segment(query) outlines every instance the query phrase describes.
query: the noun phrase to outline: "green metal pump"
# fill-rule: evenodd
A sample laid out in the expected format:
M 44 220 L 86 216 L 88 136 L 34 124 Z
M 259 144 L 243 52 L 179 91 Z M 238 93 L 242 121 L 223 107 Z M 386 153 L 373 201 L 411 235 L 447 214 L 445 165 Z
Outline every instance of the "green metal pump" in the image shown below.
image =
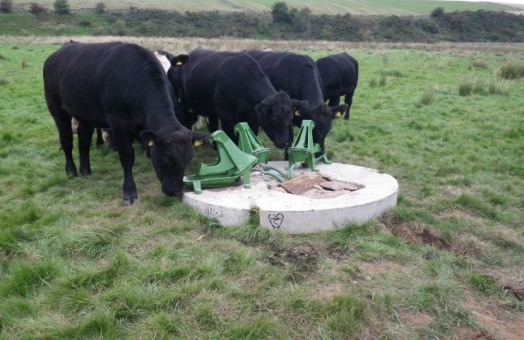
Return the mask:
M 250 172 L 253 167 L 258 161 L 257 157 L 246 153 L 239 149 L 222 130 L 217 130 L 211 136 L 212 140 L 215 142 L 218 154 L 218 158 L 217 163 L 209 165 L 201 163 L 196 175 L 188 176 L 184 176 L 184 183 L 186 187 L 193 188 L 194 192 L 198 194 L 201 193 L 201 189 L 207 187 L 221 187 L 230 185 L 239 180 L 242 175 L 243 185 L 246 189 L 251 186 L 250 179 Z
M 235 133 L 238 137 L 238 145 L 239 149 L 246 153 L 256 156 L 258 160 L 258 163 L 262 163 L 267 164 L 269 156 L 270 150 L 269 148 L 265 148 L 260 142 L 249 126 L 247 122 L 240 122 L 235 125 L 234 129 Z
M 297 136 L 293 142 L 291 147 L 288 148 L 289 163 L 288 167 L 289 175 L 289 179 L 294 177 L 293 173 L 296 166 L 295 162 L 304 162 L 310 170 L 315 171 L 315 165 L 318 161 L 322 161 L 327 164 L 331 163 L 328 159 L 326 153 L 316 159 L 314 154 L 321 151 L 319 144 L 313 142 L 312 132 L 314 127 L 314 122 L 311 120 L 303 120 L 301 127 Z

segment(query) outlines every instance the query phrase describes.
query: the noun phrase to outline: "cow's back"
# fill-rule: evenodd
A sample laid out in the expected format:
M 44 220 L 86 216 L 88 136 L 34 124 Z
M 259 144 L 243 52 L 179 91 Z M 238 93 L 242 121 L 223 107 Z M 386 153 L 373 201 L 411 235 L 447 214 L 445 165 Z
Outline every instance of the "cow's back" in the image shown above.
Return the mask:
M 94 44 L 68 43 L 54 53 L 45 61 L 43 70 L 45 95 L 47 100 L 51 100 L 61 105 L 72 115 L 82 121 L 89 121 L 93 126 L 106 127 L 106 115 L 116 111 L 127 115 L 131 119 L 133 115 L 140 115 L 144 108 L 143 98 L 147 96 L 150 103 L 158 99 L 158 105 L 163 105 L 167 111 L 171 110 L 165 99 L 169 95 L 167 80 L 161 66 L 152 53 L 138 45 L 116 42 Z
M 267 74 L 276 90 L 281 90 L 287 92 L 291 98 L 302 100 L 306 100 L 312 104 L 319 104 L 323 102 L 321 90 L 321 78 L 315 63 L 309 56 L 305 55 L 288 52 L 277 52 L 253 50 L 248 50 L 247 53 L 258 61 L 263 71 Z
M 183 88 L 184 92 L 192 106 L 199 107 L 197 111 L 211 111 L 219 102 L 227 105 L 227 101 L 234 101 L 234 106 L 242 105 L 243 98 L 249 95 L 251 91 L 261 91 L 265 93 L 261 96 L 267 96 L 275 91 L 269 80 L 255 60 L 246 54 L 237 52 L 227 52 L 197 49 L 189 53 L 191 60 L 183 66 L 178 74 L 177 86 Z M 248 104 L 252 106 L 253 102 Z
M 336 95 L 342 95 L 355 88 L 358 80 L 358 63 L 356 59 L 344 52 L 324 57 L 319 58 L 316 62 L 322 80 L 324 96 L 327 98 Z

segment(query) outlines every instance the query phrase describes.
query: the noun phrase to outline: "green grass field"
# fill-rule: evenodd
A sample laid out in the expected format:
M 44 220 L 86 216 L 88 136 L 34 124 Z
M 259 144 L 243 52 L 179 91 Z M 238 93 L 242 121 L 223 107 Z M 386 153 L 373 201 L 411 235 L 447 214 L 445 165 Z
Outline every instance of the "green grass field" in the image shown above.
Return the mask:
M 333 161 L 375 168 L 395 176 L 401 185 L 398 206 L 383 216 L 362 225 L 345 225 L 340 230 L 310 235 L 290 235 L 269 232 L 252 225 L 224 228 L 178 201 L 163 195 L 149 160 L 138 149 L 134 171 L 140 201 L 132 207 L 122 206 L 122 171 L 116 154 L 104 147 L 92 150 L 92 177 L 67 179 L 55 126 L 45 106 L 42 90 L 42 65 L 46 57 L 60 46 L 46 40 L 14 38 L 0 41 L 0 339 L 31 338 L 143 338 L 147 339 L 200 338 L 251 339 L 432 338 L 485 338 L 520 339 L 524 333 L 524 305 L 522 301 L 524 269 L 524 155 L 523 46 L 478 44 L 406 45 L 291 42 L 270 46 L 305 52 L 315 58 L 345 49 L 360 61 L 360 77 L 350 121 L 336 120 L 325 145 Z M 141 45 L 182 53 L 195 46 L 237 49 L 272 44 L 262 41 L 157 40 L 136 38 Z M 206 146 L 199 149 L 191 167 L 213 155 Z M 514 70 L 515 77 L 502 78 L 500 70 Z M 273 159 L 283 154 L 272 150 Z
M 421 0 L 399 0 L 395 1 L 379 0 L 360 1 L 356 0 L 286 0 L 287 6 L 298 8 L 308 7 L 316 14 L 342 14 L 346 13 L 368 15 L 426 15 L 438 7 L 442 7 L 447 11 L 480 10 L 478 9 L 497 11 L 522 11 L 523 6 L 513 5 L 505 5 L 490 3 L 478 3 L 455 1 Z M 131 6 L 139 8 L 150 8 L 170 10 L 177 10 L 182 12 L 189 11 L 215 10 L 222 11 L 270 11 L 271 6 L 277 0 L 240 0 L 232 1 L 210 0 L 176 1 L 160 0 L 135 0 L 123 1 L 119 0 L 93 1 L 67 0 L 72 9 L 93 9 L 98 2 L 103 2 L 108 9 L 127 9 Z M 54 0 L 42 0 L 37 2 L 47 8 L 52 9 Z M 29 6 L 29 2 L 24 4 Z

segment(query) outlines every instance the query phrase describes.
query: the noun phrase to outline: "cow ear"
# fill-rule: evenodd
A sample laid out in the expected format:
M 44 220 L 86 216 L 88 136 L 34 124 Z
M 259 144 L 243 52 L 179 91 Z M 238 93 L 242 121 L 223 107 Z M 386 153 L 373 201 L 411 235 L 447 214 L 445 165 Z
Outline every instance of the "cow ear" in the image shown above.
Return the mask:
M 341 104 L 330 108 L 332 118 L 338 118 L 343 116 L 346 111 L 348 107 L 348 105 L 346 104 Z
M 190 60 L 190 56 L 185 54 L 181 54 L 177 56 L 174 56 L 170 55 L 169 59 L 173 67 L 177 66 L 181 66 L 186 63 Z
M 301 116 L 304 112 L 308 110 L 309 103 L 305 100 L 301 100 L 291 99 L 292 109 L 295 116 Z
M 206 133 L 198 131 L 192 131 L 192 140 L 194 147 L 202 145 L 203 143 L 204 138 L 208 137 L 209 135 L 210 134 Z
M 268 111 L 269 107 L 269 103 L 265 100 L 262 101 L 262 102 L 258 104 L 255 108 L 255 111 L 260 114 L 264 114 Z
M 159 144 L 159 138 L 157 134 L 153 131 L 149 130 L 145 130 L 141 132 L 140 132 L 139 136 L 142 143 L 145 147 L 149 148 L 155 145 Z
M 289 95 L 285 92 L 283 91 L 279 91 L 274 97 L 277 101 L 281 102 L 282 101 L 286 101 L 290 100 L 290 99 Z
M 191 131 L 192 135 L 192 141 L 201 140 L 209 136 L 209 134 L 204 132 L 196 131 Z
M 309 105 L 308 101 L 307 100 L 303 100 L 291 99 L 291 103 L 293 108 L 293 110 L 305 110 Z

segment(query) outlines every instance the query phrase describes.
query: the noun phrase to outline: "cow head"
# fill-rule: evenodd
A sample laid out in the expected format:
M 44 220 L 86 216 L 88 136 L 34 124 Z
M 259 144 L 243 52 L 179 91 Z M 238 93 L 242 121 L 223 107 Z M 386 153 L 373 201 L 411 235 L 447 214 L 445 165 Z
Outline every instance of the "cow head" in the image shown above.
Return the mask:
M 194 134 L 188 129 L 183 128 L 166 137 L 161 137 L 157 132 L 146 130 L 140 133 L 140 140 L 147 146 L 149 155 L 158 178 L 161 184 L 162 191 L 169 196 L 177 196 L 181 198 L 183 195 L 183 178 L 185 169 L 194 154 L 194 150 L 192 140 L 201 136 Z
M 305 119 L 312 120 L 315 125 L 312 132 L 314 142 L 319 144 L 322 154 L 325 153 L 325 140 L 332 126 L 332 119 L 336 117 L 338 112 L 343 112 L 347 109 L 347 105 L 345 104 L 330 107 L 324 104 L 316 106 L 311 106 L 307 105 L 299 107 L 295 110 L 295 114 L 293 120 L 294 124 L 301 127 L 301 122 Z
M 292 106 L 292 102 L 288 94 L 281 91 L 265 99 L 255 107 L 258 122 L 271 141 L 279 148 L 285 148 L 290 145 L 292 138 L 290 131 L 290 127 L 293 116 Z

